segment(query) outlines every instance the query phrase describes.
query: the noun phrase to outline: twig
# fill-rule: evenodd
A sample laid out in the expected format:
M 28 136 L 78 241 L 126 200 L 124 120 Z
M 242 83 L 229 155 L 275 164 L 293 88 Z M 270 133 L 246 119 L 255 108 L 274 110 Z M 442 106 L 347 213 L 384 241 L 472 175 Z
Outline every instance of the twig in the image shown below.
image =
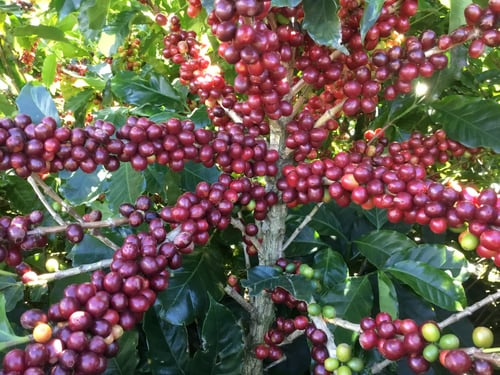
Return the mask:
M 53 200 L 59 204 L 60 204 L 63 209 L 73 217 L 80 222 L 84 221 L 74 208 L 65 202 L 62 198 L 36 174 L 33 174 L 30 176 L 39 187 L 41 187 L 45 194 L 49 196 Z
M 340 318 L 335 318 L 331 319 L 326 319 L 327 322 L 339 327 L 358 333 L 362 332 L 361 331 L 360 325 L 351 322 Z
M 40 190 L 38 185 L 33 175 L 27 178 L 28 183 L 31 185 L 34 191 L 38 198 L 42 203 L 47 210 L 57 223 L 61 225 L 61 226 L 65 225 L 65 223 L 63 219 L 55 212 Z
M 233 121 L 236 123 L 242 123 L 243 121 L 242 119 L 234 110 L 226 108 L 222 105 L 220 100 L 219 99 L 218 103 L 226 112 L 227 114 L 231 119 Z
M 37 280 L 32 282 L 26 283 L 27 286 L 33 286 L 42 284 L 46 284 L 48 282 L 65 278 L 83 273 L 94 271 L 98 269 L 106 268 L 110 266 L 113 260 L 111 259 L 106 259 L 94 263 L 88 264 L 83 265 L 60 271 L 38 275 Z M 167 241 L 172 241 L 180 232 L 182 228 L 178 227 L 168 233 L 164 242 Z M 92 224 L 90 223 L 83 223 L 86 224 Z
M 312 219 L 313 217 L 321 207 L 324 203 L 325 202 L 319 202 L 304 219 L 300 224 L 290 236 L 282 247 L 280 252 L 284 252 L 285 250 L 295 239 L 305 227 Z
M 91 272 L 96 270 L 105 268 L 109 267 L 113 260 L 111 259 L 106 259 L 94 263 L 88 264 L 83 265 L 52 273 L 48 273 L 39 275 L 36 281 L 26 283 L 27 286 L 33 286 L 43 284 L 43 285 L 51 281 L 62 279 L 68 277 L 77 275 L 83 273 Z
M 275 366 L 285 361 L 287 358 L 285 354 L 283 354 L 282 357 L 266 366 L 264 369 L 266 371 Z
M 80 224 L 84 223 L 83 219 L 73 207 L 69 205 L 49 186 L 36 174 L 32 174 L 32 176 L 30 176 L 37 185 L 42 188 L 45 194 L 55 201 L 60 204 L 63 209 L 70 215 L 77 220 Z M 118 249 L 119 246 L 109 239 L 101 234 L 98 228 L 92 228 L 92 235 L 93 235 L 104 244 L 114 250 Z M 45 206 L 48 208 L 49 206 Z
M 488 296 L 481 300 L 466 308 L 462 311 L 458 313 L 452 315 L 446 319 L 437 324 L 441 329 L 446 327 L 464 318 L 464 317 L 472 315 L 476 311 L 485 306 L 496 301 L 496 300 L 500 299 L 500 290 L 495 293 Z
M 232 298 L 250 314 L 251 319 L 253 319 L 253 320 L 257 319 L 255 307 L 246 300 L 237 292 L 230 286 L 228 285 L 227 284 L 224 288 L 225 293 Z
M 84 229 L 92 229 L 108 227 L 113 227 L 123 225 L 128 223 L 128 219 L 120 217 L 121 218 L 108 219 L 103 221 L 85 222 L 77 224 Z M 31 230 L 26 234 L 30 235 L 43 235 L 62 232 L 65 231 L 69 224 L 63 224 L 58 226 L 37 227 Z
M 251 236 L 247 236 L 245 233 L 245 229 L 242 222 L 238 219 L 232 217 L 231 219 L 231 223 L 235 228 L 239 230 L 249 239 L 252 244 L 256 248 L 258 252 L 262 252 L 262 248 L 260 242 L 255 237 Z
M 314 128 L 318 128 L 323 126 L 326 122 L 332 118 L 341 110 L 343 105 L 345 101 L 345 99 L 343 99 L 343 100 L 333 107 L 327 110 L 316 122 L 314 126 Z
M 379 373 L 385 368 L 390 365 L 393 361 L 391 361 L 386 359 L 376 364 L 371 367 L 371 374 L 375 374 Z
M 320 329 L 324 332 L 327 337 L 327 342 L 326 340 L 325 346 L 328 351 L 330 357 L 336 357 L 336 345 L 334 339 L 334 337 L 332 333 L 328 327 L 325 320 L 320 316 L 309 316 L 316 328 Z

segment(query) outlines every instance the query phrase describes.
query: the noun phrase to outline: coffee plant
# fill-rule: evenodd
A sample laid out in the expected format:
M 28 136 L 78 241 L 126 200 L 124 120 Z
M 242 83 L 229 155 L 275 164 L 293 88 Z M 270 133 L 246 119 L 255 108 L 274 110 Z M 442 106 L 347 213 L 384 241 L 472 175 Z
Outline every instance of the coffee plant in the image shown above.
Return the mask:
M 0 1 L 0 337 L 1 375 L 127 374 L 415 374 L 492 374 L 500 365 L 497 310 L 500 257 L 500 29 L 500 0 L 129 0 Z

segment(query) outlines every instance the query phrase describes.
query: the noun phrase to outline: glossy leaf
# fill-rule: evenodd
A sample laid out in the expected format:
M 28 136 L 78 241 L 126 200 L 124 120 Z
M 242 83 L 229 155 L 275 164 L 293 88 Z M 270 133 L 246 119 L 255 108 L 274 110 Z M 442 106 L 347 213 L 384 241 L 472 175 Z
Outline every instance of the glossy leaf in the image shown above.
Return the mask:
M 404 234 L 394 231 L 382 230 L 380 231 L 374 231 L 355 241 L 354 241 L 360 251 L 368 260 L 371 263 L 378 268 L 382 268 L 388 259 L 394 254 L 405 250 L 411 247 L 415 247 L 417 245 Z
M 30 83 L 27 83 L 21 90 L 16 100 L 16 104 L 20 113 L 28 114 L 34 123 L 40 122 L 44 117 L 49 116 L 54 118 L 58 123 L 60 122 L 57 109 L 49 91 L 44 86 L 34 86 Z
M 289 274 L 285 274 L 281 273 L 273 267 L 269 266 L 257 266 L 248 270 L 247 279 L 241 280 L 242 285 L 250 290 L 250 295 L 256 295 L 265 290 L 272 290 L 279 286 L 290 292 L 294 296 L 298 299 L 307 301 L 310 300 L 313 287 L 311 281 L 307 279 L 303 275 Z
M 325 249 L 320 251 L 315 255 L 314 260 L 313 268 L 320 271 L 322 276 L 319 281 L 324 288 L 331 288 L 341 283 L 345 282 L 348 276 L 348 269 L 343 257 L 339 253 L 334 251 L 331 249 Z
M 145 79 L 134 73 L 129 71 L 116 73 L 112 80 L 112 90 L 115 95 L 122 100 L 132 104 L 140 106 L 145 105 L 157 105 L 166 106 L 170 108 L 178 107 L 180 98 L 165 78 L 159 76 L 155 76 Z
M 322 205 L 314 215 L 310 221 L 309 226 L 316 230 L 321 236 L 334 236 L 348 242 L 348 239 L 344 233 L 344 229 L 340 220 L 336 215 L 336 211 L 329 205 Z M 312 209 L 312 205 L 306 205 L 294 212 L 290 216 L 291 218 L 296 219 L 300 222 L 302 221 L 304 216 L 308 215 Z
M 62 173 L 63 182 L 61 185 L 60 190 L 69 202 L 73 205 L 87 204 L 96 199 L 101 194 L 105 192 L 107 183 L 104 179 L 108 176 L 108 172 L 104 168 L 100 167 L 93 173 L 89 174 L 82 171 L 80 169 L 72 173 Z
M 118 208 L 123 203 L 133 203 L 140 194 L 144 191 L 146 184 L 146 180 L 144 174 L 133 169 L 129 163 L 123 163 L 118 170 L 114 172 L 109 180 L 109 188 L 108 199 L 112 207 Z
M 388 312 L 394 320 L 397 318 L 399 309 L 398 296 L 394 285 L 390 278 L 382 271 L 378 271 L 377 274 L 378 281 L 379 307 L 380 311 Z
M 360 30 L 361 40 L 364 41 L 366 34 L 371 27 L 375 24 L 378 19 L 380 15 L 385 1 L 383 0 L 368 0 L 365 4 L 365 9 L 364 9 L 360 24 Z
M 50 86 L 53 82 L 56 75 L 56 73 L 57 59 L 55 54 L 51 54 L 45 57 L 42 68 L 42 80 L 45 86 Z
M 61 42 L 67 42 L 64 32 L 56 27 L 52 26 L 38 25 L 25 25 L 23 26 L 19 26 L 14 29 L 14 36 L 36 36 L 43 39 L 53 40 Z
M 59 19 L 62 19 L 74 11 L 79 9 L 80 5 L 83 0 L 54 0 L 53 3 L 59 15 Z
M 318 301 L 322 304 L 329 304 L 335 307 L 338 317 L 344 318 L 354 322 L 358 322 L 364 317 L 370 315 L 373 305 L 373 294 L 371 284 L 367 276 L 361 277 L 351 277 L 345 283 L 339 284 L 329 290 L 320 296 Z M 339 328 L 335 328 L 335 340 L 337 343 L 346 342 L 353 342 L 354 338 L 356 337 L 357 333 Z
M 201 350 L 197 351 L 190 366 L 193 370 L 192 373 L 195 373 L 202 369 L 204 374 L 217 375 L 223 375 L 240 374 L 243 356 L 243 330 L 229 309 L 223 305 L 218 303 L 212 298 L 210 298 L 210 306 L 204 321 L 201 333 L 203 346 Z
M 468 263 L 462 252 L 448 246 L 436 244 L 422 244 L 408 249 L 402 252 L 396 253 L 389 258 L 386 263 L 386 266 L 390 267 L 398 262 L 406 260 L 410 260 L 424 263 L 436 268 L 444 271 L 448 270 L 453 277 L 459 277 L 460 275 L 467 276 L 467 269 Z
M 288 257 L 301 256 L 311 254 L 329 246 L 317 238 L 316 232 L 310 227 L 306 225 L 301 231 L 294 239 L 286 249 L 285 252 Z M 296 227 L 289 225 L 291 234 Z
M 22 283 L 17 280 L 12 276 L 1 274 L 0 277 L 0 293 L 4 298 L 4 307 L 7 312 L 13 310 L 19 301 L 23 300 L 23 293 L 24 287 Z
M 78 9 L 78 18 L 81 31 L 87 41 L 94 41 L 99 37 L 105 26 L 110 3 L 110 0 L 82 0 Z
M 138 339 L 138 333 L 135 329 L 130 331 L 126 331 L 119 341 L 120 349 L 116 357 L 114 357 L 108 360 L 107 369 L 105 374 L 109 375 L 124 374 L 132 374 L 134 373 L 138 363 L 137 347 Z
M 101 260 L 108 259 L 112 258 L 113 254 L 113 250 L 104 244 L 95 237 L 85 233 L 83 240 L 79 243 L 74 245 L 71 250 L 67 255 L 68 258 L 72 260 L 73 266 L 77 266 L 90 263 L 96 262 Z
M 211 183 L 216 182 L 221 172 L 215 167 L 207 168 L 200 163 L 195 163 L 191 161 L 186 162 L 184 169 L 182 172 L 181 181 L 182 187 L 186 190 L 193 191 L 198 183 L 204 181 Z
M 497 139 L 500 139 L 500 123 L 497 121 L 500 116 L 500 104 L 495 101 L 465 96 L 453 95 L 432 103 L 431 104 L 435 111 L 432 117 L 441 124 L 449 137 L 469 147 L 484 147 L 493 149 L 496 153 L 500 152 L 500 144 Z
M 0 353 L 7 349 L 9 349 L 16 344 L 19 345 L 30 341 L 30 336 L 22 336 L 22 337 L 15 335 L 8 318 L 6 314 L 6 300 L 4 295 L 0 293 Z
M 190 324 L 196 319 L 204 316 L 209 307 L 209 297 L 219 300 L 223 295 L 222 283 L 225 282 L 223 267 L 218 258 L 221 255 L 214 249 L 204 249 L 198 250 L 191 254 L 183 256 L 183 265 L 180 269 L 173 271 L 169 283 L 169 287 L 163 292 L 157 295 L 162 307 L 159 313 L 159 317 L 166 320 L 175 325 Z
M 16 176 L 3 176 L 4 181 L 8 181 L 7 188 L 9 189 L 8 198 L 10 203 L 18 210 L 23 213 L 28 213 L 36 209 L 43 209 L 43 204 L 38 200 L 33 198 L 33 194 L 34 194 L 32 186 L 25 180 L 19 180 Z
M 303 27 L 309 34 L 313 40 L 319 44 L 332 47 L 346 54 L 349 54 L 347 49 L 341 44 L 341 26 L 337 11 L 338 10 L 337 3 L 333 0 L 304 0 L 303 3 L 304 14 Z
M 387 210 L 377 208 L 373 208 L 369 210 L 362 210 L 363 215 L 367 218 L 374 227 L 378 230 L 382 229 L 383 226 L 388 222 L 387 215 Z
M 172 375 L 183 375 L 189 361 L 188 348 L 188 334 L 185 326 L 180 326 L 171 324 L 165 320 L 159 319 L 155 308 L 149 310 L 146 314 L 144 321 L 144 330 L 147 336 L 148 348 L 148 355 L 153 374 Z
M 452 311 L 462 310 L 466 305 L 466 299 L 464 290 L 462 285 L 455 283 L 452 277 L 444 271 L 424 263 L 411 260 L 406 260 L 394 264 L 394 266 L 387 268 L 387 272 L 403 283 L 408 285 L 420 296 L 429 302 L 442 308 Z

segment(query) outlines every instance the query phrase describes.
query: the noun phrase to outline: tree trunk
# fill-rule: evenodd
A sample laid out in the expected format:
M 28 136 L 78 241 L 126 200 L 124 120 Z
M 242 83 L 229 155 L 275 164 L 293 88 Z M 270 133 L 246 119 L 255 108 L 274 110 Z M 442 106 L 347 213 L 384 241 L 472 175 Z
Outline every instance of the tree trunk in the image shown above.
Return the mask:
M 274 306 L 268 293 L 262 292 L 262 293 L 250 299 L 250 303 L 255 307 L 255 318 L 250 321 L 249 331 L 246 340 L 246 348 L 242 370 L 242 375 L 258 375 L 263 374 L 263 361 L 255 358 L 254 351 L 255 346 L 263 342 L 264 336 L 275 318 L 274 311 Z M 276 260 L 283 256 L 282 249 L 285 237 L 287 209 L 286 204 L 279 203 L 269 209 L 267 217 L 263 222 L 260 229 L 262 237 L 262 251 L 259 251 L 259 265 L 265 265 L 270 266 L 275 265 Z M 278 151 L 280 155 L 280 160 L 278 164 L 279 170 L 281 173 L 281 167 L 285 162 L 284 153 L 285 147 L 284 143 L 285 137 L 284 131 L 286 120 L 282 119 L 280 122 L 272 121 L 270 123 L 271 132 L 270 137 L 270 147 Z M 279 176 L 272 178 L 266 178 L 266 184 L 269 190 L 276 190 L 276 180 Z

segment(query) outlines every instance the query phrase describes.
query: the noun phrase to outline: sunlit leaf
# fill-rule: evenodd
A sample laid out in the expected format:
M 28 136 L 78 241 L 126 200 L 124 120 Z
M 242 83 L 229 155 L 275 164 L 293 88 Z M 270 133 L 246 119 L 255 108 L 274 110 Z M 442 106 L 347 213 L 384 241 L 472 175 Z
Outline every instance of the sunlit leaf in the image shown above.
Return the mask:
M 411 260 L 405 260 L 397 263 L 393 266 L 386 269 L 386 271 L 403 283 L 408 285 L 420 296 L 429 302 L 445 309 L 452 311 L 462 310 L 466 305 L 466 299 L 464 290 L 461 284 L 455 283 L 452 277 L 444 271 L 424 263 Z
M 304 0 L 303 3 L 304 14 L 303 27 L 309 34 L 313 40 L 319 44 L 329 46 L 334 48 L 348 55 L 347 49 L 341 44 L 341 24 L 337 12 L 338 8 L 337 3 L 333 0 Z
M 441 124 L 449 137 L 469 147 L 485 147 L 493 149 L 496 153 L 500 152 L 500 124 L 498 120 L 500 116 L 500 105 L 497 101 L 483 99 L 476 97 L 469 97 L 457 95 L 448 96 L 439 101 L 433 102 L 431 104 L 435 111 L 432 117 Z

